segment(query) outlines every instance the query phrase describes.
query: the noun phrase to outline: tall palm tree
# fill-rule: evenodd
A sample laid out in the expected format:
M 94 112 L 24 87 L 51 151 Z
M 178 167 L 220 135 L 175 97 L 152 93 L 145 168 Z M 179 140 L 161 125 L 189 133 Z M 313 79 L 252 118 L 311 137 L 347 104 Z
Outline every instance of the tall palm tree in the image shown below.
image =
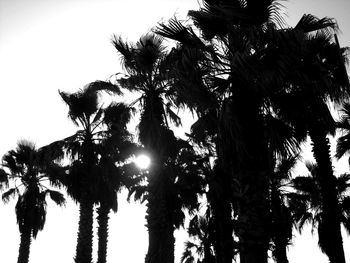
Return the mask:
M 319 241 L 317 241 L 322 251 L 328 255 L 330 250 L 332 250 L 334 245 L 328 241 L 329 236 L 327 226 L 325 223 L 325 214 L 320 181 L 317 175 L 319 171 L 316 164 L 310 163 L 305 163 L 310 173 L 310 176 L 304 177 L 300 176 L 293 179 L 292 182 L 295 192 L 289 194 L 289 205 L 292 210 L 293 218 L 299 231 L 301 231 L 306 223 L 311 223 L 312 229 L 317 228 Z M 340 221 L 348 233 L 350 233 L 350 197 L 348 194 L 350 175 L 348 174 L 343 174 L 336 178 L 337 201 L 340 212 L 339 217 Z
M 103 123 L 104 110 L 99 104 L 98 91 L 109 91 L 120 94 L 119 88 L 109 82 L 97 81 L 89 84 L 79 91 L 71 94 L 63 92 L 58 92 L 69 108 L 68 116 L 79 129 L 74 135 L 58 141 L 54 142 L 47 146 L 43 147 L 43 151 L 55 158 L 61 158 L 67 153 L 72 161 L 68 168 L 68 173 L 56 179 L 61 181 L 68 193 L 75 201 L 79 203 L 79 222 L 75 262 L 80 263 L 92 263 L 92 257 L 93 219 L 93 207 L 96 199 L 99 171 L 97 166 L 100 157 L 98 154 L 98 144 L 104 137 L 105 131 L 101 130 Z
M 145 262 L 150 263 L 156 262 L 173 263 L 174 259 L 174 227 L 171 215 L 167 205 L 168 201 L 164 186 L 170 180 L 164 170 L 164 165 L 169 158 L 173 158 L 176 154 L 173 147 L 176 143 L 176 139 L 172 131 L 170 131 L 168 124 L 168 120 L 173 121 L 176 125 L 180 124 L 180 120 L 171 108 L 173 100 L 173 95 L 170 89 L 167 72 L 169 67 L 167 59 L 167 54 L 161 38 L 152 34 L 146 34 L 140 38 L 138 42 L 134 43 L 129 43 L 125 41 L 120 37 L 115 36 L 113 40 L 113 44 L 121 56 L 121 61 L 126 73 L 119 81 L 121 87 L 140 94 L 140 98 L 136 101 L 141 104 L 141 115 L 140 122 L 138 126 L 139 134 L 139 139 L 141 143 L 149 153 L 152 159 L 152 164 L 149 170 L 148 176 L 147 197 L 147 225 L 149 233 L 149 244 Z
M 227 194 L 235 191 L 230 186 L 235 185 L 234 181 L 238 181 L 242 189 L 246 189 L 244 195 L 238 199 L 232 196 L 227 200 L 225 217 L 228 222 L 234 202 L 239 202 L 236 208 L 240 229 L 237 233 L 241 244 L 240 258 L 242 263 L 256 262 L 266 262 L 270 236 L 269 230 L 270 219 L 268 199 L 268 178 L 273 169 L 269 156 L 268 141 L 264 133 L 265 127 L 265 116 L 271 113 L 270 96 L 281 88 L 282 81 L 288 67 L 287 52 L 280 52 L 280 46 L 284 43 L 275 43 L 276 39 L 282 42 L 282 30 L 278 31 L 282 21 L 278 11 L 279 5 L 277 1 L 203 1 L 203 7 L 198 11 L 189 11 L 190 16 L 201 33 L 201 38 L 196 36 L 193 29 L 184 26 L 176 20 L 170 21 L 168 25 L 162 25 L 157 32 L 164 36 L 179 41 L 186 57 L 179 63 L 190 73 L 199 69 L 206 75 L 200 76 L 197 84 L 191 79 L 192 75 L 180 83 L 180 90 L 191 90 L 187 99 L 203 117 L 214 111 L 217 122 L 215 143 L 218 162 L 220 183 Z M 229 221 L 221 234 L 223 247 L 220 262 L 232 262 L 233 239 L 231 231 L 226 231 L 231 228 Z M 208 95 L 217 101 L 206 106 L 199 101 L 203 96 Z M 188 67 L 183 61 L 193 61 L 195 65 Z M 196 95 L 200 92 L 201 96 L 191 96 L 192 92 Z M 186 76 L 186 72 L 181 72 L 182 76 Z
M 30 246 L 33 237 L 35 239 L 39 231 L 43 230 L 46 218 L 46 197 L 49 196 L 56 204 L 61 206 L 65 204 L 65 199 L 61 193 L 48 188 L 44 181 L 48 180 L 51 172 L 60 170 L 56 165 L 47 163 L 45 157 L 35 147 L 33 143 L 26 141 L 20 141 L 15 150 L 12 150 L 3 156 L 3 165 L 9 173 L 8 177 L 14 181 L 14 187 L 11 188 L 2 195 L 2 199 L 6 204 L 11 198 L 18 197 L 15 209 L 17 220 L 21 237 L 20 242 L 19 253 L 17 263 L 29 263 Z
M 329 109 L 328 103 L 340 103 L 349 96 L 348 83 L 347 78 L 344 74 L 343 70 L 344 66 L 344 59 L 338 46 L 334 41 L 332 33 L 337 27 L 335 22 L 329 19 L 317 19 L 309 15 L 302 18 L 295 28 L 297 32 L 303 32 L 304 36 L 300 43 L 304 43 L 301 50 L 299 61 L 295 63 L 297 75 L 290 74 L 288 86 L 293 87 L 286 91 L 283 99 L 277 101 L 281 110 L 280 113 L 285 119 L 293 124 L 300 134 L 308 134 L 312 142 L 312 149 L 314 157 L 318 165 L 319 172 L 316 173 L 320 184 L 323 203 L 323 224 L 328 231 L 323 232 L 328 235 L 328 240 L 332 245 L 326 252 L 331 262 L 345 262 L 340 225 L 339 210 L 337 199 L 336 181 L 332 165 L 332 159 L 330 153 L 330 144 L 327 135 L 334 135 L 335 131 L 335 123 Z M 307 25 L 312 26 L 313 33 L 309 33 Z

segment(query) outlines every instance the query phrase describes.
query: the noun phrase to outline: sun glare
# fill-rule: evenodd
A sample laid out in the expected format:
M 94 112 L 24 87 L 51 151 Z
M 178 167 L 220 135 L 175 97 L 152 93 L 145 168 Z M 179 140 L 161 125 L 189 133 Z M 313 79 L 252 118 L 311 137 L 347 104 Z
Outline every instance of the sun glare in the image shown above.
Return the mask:
M 138 156 L 137 156 L 134 161 L 137 166 L 141 169 L 145 169 L 149 168 L 151 161 L 151 159 L 146 155 L 142 154 Z

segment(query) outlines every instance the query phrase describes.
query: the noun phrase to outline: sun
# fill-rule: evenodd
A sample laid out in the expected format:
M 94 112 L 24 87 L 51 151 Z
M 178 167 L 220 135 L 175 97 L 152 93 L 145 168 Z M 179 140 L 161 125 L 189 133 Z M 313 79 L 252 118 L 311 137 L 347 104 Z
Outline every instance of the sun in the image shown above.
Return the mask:
M 141 169 L 145 169 L 149 168 L 151 161 L 150 157 L 146 155 L 142 154 L 140 155 L 139 155 L 135 158 L 134 163 Z

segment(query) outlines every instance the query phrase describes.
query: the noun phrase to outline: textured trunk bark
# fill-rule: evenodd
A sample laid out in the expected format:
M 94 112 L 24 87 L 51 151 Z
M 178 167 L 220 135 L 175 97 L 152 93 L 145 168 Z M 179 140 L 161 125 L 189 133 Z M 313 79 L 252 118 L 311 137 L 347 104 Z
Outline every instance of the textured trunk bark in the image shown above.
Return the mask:
M 98 256 L 97 263 L 106 263 L 107 251 L 108 233 L 108 229 L 109 211 L 110 211 L 109 207 L 105 205 L 102 203 L 98 209 L 98 218 L 97 216 L 98 223 Z
M 318 168 L 316 175 L 321 187 L 322 205 L 322 212 L 321 221 L 319 226 L 321 231 L 321 236 L 319 235 L 320 244 L 322 249 L 327 255 L 331 263 L 345 263 L 345 259 L 342 238 L 340 220 L 340 211 L 337 194 L 336 183 L 336 179 L 333 173 L 330 151 L 330 146 L 328 138 L 326 137 L 327 133 L 320 127 L 310 129 L 310 135 L 312 142 L 312 149 Z
M 232 113 L 236 118 L 238 125 L 236 133 L 236 148 L 238 149 L 234 155 L 228 156 L 225 158 L 234 158 L 233 171 L 233 176 L 238 182 L 242 197 L 237 199 L 238 207 L 237 212 L 237 220 L 238 226 L 235 232 L 239 238 L 240 246 L 240 263 L 267 263 L 269 243 L 270 239 L 270 226 L 271 222 L 269 208 L 269 175 L 272 174 L 272 166 L 269 153 L 267 140 L 264 131 L 265 127 L 263 118 L 260 107 L 261 103 L 259 94 L 255 94 L 256 90 L 243 86 L 237 88 L 234 100 L 232 104 Z
M 274 258 L 277 263 L 288 263 L 287 252 L 287 247 L 292 236 L 292 229 L 293 227 L 291 223 L 290 212 L 285 210 L 287 209 L 283 206 L 283 202 L 280 196 L 279 191 L 275 185 L 271 185 L 271 205 L 272 215 L 271 238 L 274 244 L 274 248 L 273 249 L 272 254 Z
M 276 261 L 276 263 L 287 263 L 289 262 L 287 256 L 287 245 L 284 241 L 286 240 L 280 240 L 277 238 L 276 240 L 274 252 L 273 254 Z
M 91 190 L 90 185 L 95 174 L 93 174 L 93 168 L 96 163 L 96 157 L 94 152 L 94 148 L 91 133 L 89 132 L 86 136 L 84 141 L 82 145 L 82 160 L 83 166 L 80 172 L 82 173 L 81 177 L 80 188 L 80 192 L 81 194 L 79 202 L 80 203 L 79 214 L 79 221 L 77 242 L 76 251 L 76 256 L 74 259 L 76 263 L 92 263 L 93 222 L 93 194 L 94 194 Z
M 217 263 L 232 263 L 233 255 L 233 233 L 232 226 L 231 211 L 232 213 L 230 202 L 225 202 L 214 206 L 218 209 L 213 208 L 213 211 L 216 231 L 215 240 L 216 245 L 215 247 L 215 251 L 217 259 Z
M 76 252 L 75 263 L 92 263 L 92 249 L 93 227 L 93 203 L 90 199 L 87 192 L 84 192 L 80 202 L 80 208 L 79 223 L 77 243 Z
M 173 234 L 174 230 L 173 224 L 171 220 L 170 214 L 167 208 L 163 184 L 161 181 L 165 179 L 157 171 L 155 173 L 149 176 L 148 197 L 147 221 L 147 225 L 149 234 L 149 245 L 147 254 L 145 260 L 146 263 L 174 263 L 174 251 L 175 239 Z
M 214 247 L 216 258 L 216 263 L 231 263 L 233 258 L 233 236 L 232 211 L 230 199 L 231 194 L 230 189 L 230 184 L 227 180 L 225 184 L 224 182 L 219 179 L 223 175 L 219 172 L 215 174 L 215 182 L 209 184 L 209 192 L 207 196 L 211 208 L 214 225 Z M 226 189 L 222 189 L 223 186 Z
M 153 159 L 151 168 L 148 175 L 148 184 L 147 188 L 148 194 L 147 213 L 146 217 L 149 236 L 149 242 L 148 249 L 145 260 L 146 263 L 174 263 L 174 247 L 175 243 L 174 234 L 174 223 L 171 215 L 172 211 L 168 211 L 170 203 L 165 192 L 165 185 L 168 175 L 163 172 L 163 166 L 168 158 L 172 158 L 169 154 L 171 155 L 170 146 L 167 141 L 172 135 L 166 130 L 168 125 L 161 95 L 156 87 L 152 87 L 152 81 L 150 81 L 148 91 L 145 95 L 144 105 L 139 126 L 140 136 L 140 140 L 149 152 Z
M 31 230 L 29 229 L 25 229 L 20 235 L 20 242 L 19 253 L 17 263 L 27 263 L 29 262 L 29 258 L 31 241 Z

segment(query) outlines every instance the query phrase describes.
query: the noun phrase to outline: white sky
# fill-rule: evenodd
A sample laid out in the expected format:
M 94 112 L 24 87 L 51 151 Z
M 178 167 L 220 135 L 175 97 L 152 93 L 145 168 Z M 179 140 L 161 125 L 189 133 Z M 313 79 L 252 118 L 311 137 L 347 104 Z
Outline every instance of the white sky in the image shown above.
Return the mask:
M 76 130 L 67 118 L 67 109 L 58 94 L 58 89 L 72 92 L 97 79 L 106 79 L 112 74 L 120 71 L 118 56 L 110 42 L 112 34 L 119 34 L 130 40 L 135 41 L 161 20 L 166 20 L 176 14 L 184 20 L 188 9 L 197 9 L 198 5 L 196 0 L 149 0 L 145 1 L 139 0 L 59 0 L 0 0 L 0 110 L 2 125 L 0 140 L 0 156 L 16 146 L 17 139 L 26 138 L 31 139 L 40 146 L 72 134 Z M 57 208 L 50 202 L 48 206 L 47 220 L 45 228 L 32 243 L 30 258 L 31 262 L 39 263 L 48 261 L 52 263 L 72 262 L 75 251 L 78 214 L 77 206 L 70 202 L 65 209 Z M 145 207 L 135 204 L 127 204 L 121 199 L 119 211 L 116 215 L 111 214 L 108 262 L 142 262 L 147 248 L 147 232 L 144 226 Z M 336 18 L 342 31 L 339 37 L 342 46 L 350 46 L 350 21 L 348 15 L 350 8 L 350 1 L 346 0 L 296 0 L 282 3 L 287 7 L 289 24 L 294 25 L 303 13 L 311 13 L 320 17 L 327 16 Z M 15 201 L 5 205 L 0 202 L 0 233 L 1 262 L 16 262 L 18 253 L 19 235 L 14 212 Z M 321 254 L 317 246 L 317 241 L 306 231 L 304 235 L 296 238 L 296 245 L 291 247 L 289 255 L 291 263 L 314 262 L 327 262 L 327 258 Z M 181 252 L 181 241 L 177 247 L 177 263 Z M 344 248 L 350 248 L 349 237 Z M 346 257 L 350 263 L 350 252 Z

